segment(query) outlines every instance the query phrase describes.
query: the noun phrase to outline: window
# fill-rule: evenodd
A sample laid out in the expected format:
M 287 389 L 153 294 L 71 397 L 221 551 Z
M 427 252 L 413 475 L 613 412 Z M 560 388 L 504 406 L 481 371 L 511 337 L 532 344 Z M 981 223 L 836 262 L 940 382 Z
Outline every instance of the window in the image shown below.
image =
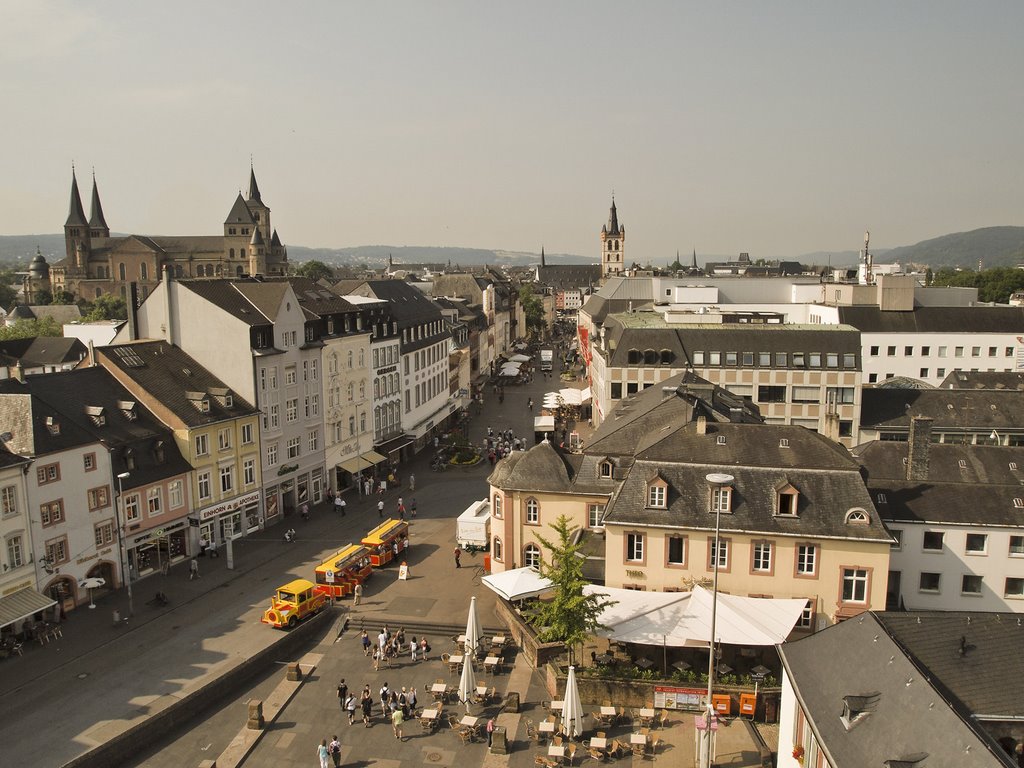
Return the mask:
M 753 367 L 754 361 L 754 352 L 742 352 L 742 363 L 743 367 L 748 368 Z
M 758 388 L 758 402 L 767 403 L 782 403 L 786 402 L 786 386 L 780 386 L 760 385 Z
M 926 551 L 941 551 L 943 547 L 943 539 L 944 535 L 942 532 L 934 531 L 925 531 L 923 538 L 923 549 Z
M 890 546 L 892 550 L 902 550 L 902 535 L 903 531 L 898 529 L 890 529 L 890 532 L 894 540 L 894 542 Z
M 686 566 L 687 544 L 687 537 L 683 536 L 670 536 L 666 538 L 666 561 L 667 565 L 676 566 Z
M 309 452 L 316 452 L 318 449 L 319 439 L 317 430 L 311 430 L 308 434 L 308 442 Z
M 721 366 L 721 351 L 710 351 L 708 354 L 708 361 L 709 365 L 714 366 Z
M 758 352 L 758 366 L 767 368 L 771 366 L 771 352 Z
M 197 478 L 198 490 L 200 499 L 207 500 L 212 497 L 211 478 L 211 473 L 207 471 L 205 472 L 198 473 Z
M 981 346 L 973 346 L 971 352 L 971 357 L 981 357 Z
M 870 518 L 867 512 L 861 508 L 852 508 L 846 512 L 844 523 L 848 524 L 861 525 L 866 525 L 870 522 Z
M 856 369 L 856 353 L 844 353 L 843 358 L 843 367 L 847 369 Z
M 788 353 L 784 352 L 776 352 L 774 356 L 775 358 L 775 368 L 786 368 L 788 365 Z
M 220 478 L 220 485 L 221 493 L 224 494 L 231 493 L 234 487 L 233 474 L 234 469 L 233 465 L 229 465 L 220 468 L 219 472 Z
M 293 422 L 297 420 L 298 398 L 288 398 L 285 403 L 286 409 L 286 422 Z
M 526 524 L 539 524 L 539 504 L 537 500 L 531 497 L 526 502 Z
M 798 494 L 792 490 L 787 491 L 782 491 L 778 493 L 777 502 L 777 515 L 797 516 L 797 510 Z
M 169 483 L 168 488 L 169 507 L 172 509 L 180 508 L 184 503 L 183 480 L 176 480 Z
M 644 535 L 640 533 L 628 533 L 626 536 L 626 545 L 625 560 L 631 562 L 644 562 Z
M 943 358 L 947 357 L 947 346 L 938 346 L 938 357 Z
M 817 546 L 812 544 L 801 544 L 797 547 L 796 570 L 796 576 L 812 576 L 816 575 L 816 558 Z
M 296 384 L 296 370 L 295 366 L 287 366 L 284 373 L 285 379 L 285 386 Z M 285 335 L 287 337 L 290 335 L 287 332 Z
M 653 508 L 660 508 L 662 509 L 666 507 L 666 486 L 662 484 L 657 484 L 651 483 L 648 488 L 648 507 Z
M 243 461 L 243 483 L 246 487 L 255 484 L 255 460 L 250 458 Z
M 813 629 L 814 611 L 814 604 L 812 600 L 808 600 L 797 623 L 796 627 L 802 629 Z
M 141 519 L 140 495 L 136 493 L 124 495 L 122 500 L 125 522 L 133 522 Z
M 599 471 L 600 477 L 604 478 L 608 478 L 612 477 L 612 463 L 608 461 L 604 461 L 599 466 Z
M 794 386 L 792 389 L 792 403 L 820 403 L 820 387 L 814 386 Z
M 1005 580 L 1004 597 L 1024 597 L 1024 578 L 1018 578 L 1010 577 Z
M 603 517 L 605 509 L 605 506 L 601 504 L 588 504 L 588 527 L 593 528 L 601 527 L 603 523 Z
M 241 426 L 241 441 L 243 445 L 249 445 L 254 442 L 253 431 L 253 425 L 250 423 L 246 423 Z
M 802 352 L 794 352 L 792 356 L 793 367 L 805 367 L 805 354 Z M 820 364 L 820 355 L 819 357 L 819 366 Z
M 61 564 L 68 561 L 68 555 L 67 540 L 65 536 L 60 538 L 45 542 L 45 548 L 46 556 L 51 566 Z
M 887 356 L 895 356 L 896 354 L 896 346 L 888 346 L 887 349 Z
M 91 512 L 109 506 L 109 488 L 106 486 L 101 487 L 88 490 L 87 494 L 89 509 Z
M 495 560 L 500 561 L 502 560 L 502 540 L 496 536 L 493 540 L 493 556 Z
M 540 563 L 540 550 L 535 544 L 528 544 L 524 549 L 524 566 L 538 568 Z
M 1014 347 L 1006 347 L 1004 351 L 1005 356 L 1010 357 L 1012 357 L 1014 353 Z
M 494 517 L 499 519 L 502 518 L 502 496 L 496 494 L 493 499 L 492 508 Z
M 272 443 L 267 446 L 267 466 L 276 466 L 278 463 L 278 447 L 277 443 Z
M 868 573 L 867 569 L 853 568 L 844 568 L 842 572 L 842 602 L 865 603 L 867 599 Z
M 57 463 L 37 467 L 37 484 L 43 485 L 60 480 L 60 471 L 58 462 Z
M 954 357 L 960 358 L 964 356 L 964 346 L 956 346 L 954 352 Z
M 920 368 L 919 371 L 919 378 L 928 378 L 929 374 L 929 368 Z
M 719 570 L 728 570 L 729 566 L 729 540 L 719 537 L 716 545 L 715 537 L 708 538 L 708 570 L 714 569 L 717 559 L 717 566 Z
M 84 471 L 88 472 L 96 469 L 96 457 L 94 453 L 88 453 L 83 456 L 83 463 Z
M 839 354 L 830 352 L 826 354 L 826 364 L 828 368 L 839 368 Z
M 0 490 L 0 510 L 3 518 L 13 517 L 18 514 L 17 495 L 16 486 L 15 485 L 5 486 Z
M 982 577 L 978 575 L 964 574 L 962 578 L 961 592 L 964 594 L 975 595 L 980 595 L 982 591 Z
M 300 438 L 296 437 L 288 440 L 286 445 L 287 453 L 287 458 L 292 459 L 297 458 L 300 454 Z
M 1009 555 L 1019 557 L 1024 556 L 1024 535 L 1011 535 L 1009 539 Z
M 930 592 L 940 592 L 940 584 L 941 574 L 932 572 L 921 572 L 919 578 L 919 591 Z
M 826 401 L 838 404 L 854 404 L 855 387 L 826 387 Z
M 229 450 L 232 445 L 230 428 L 218 430 L 218 449 L 221 451 Z
M 64 520 L 63 504 L 61 500 L 57 500 L 40 505 L 40 517 L 42 526 L 46 527 L 60 523 Z
M 731 495 L 732 489 L 729 487 L 715 487 L 711 489 L 711 513 L 731 513 Z
M 209 448 L 208 435 L 204 434 L 195 435 L 195 454 L 198 456 L 205 456 L 209 454 Z
M 705 351 L 696 351 L 692 353 L 692 361 L 695 366 L 701 365 L 701 366 L 705 364 Z
M 965 551 L 970 554 L 985 554 L 987 547 L 987 534 L 975 534 L 967 533 L 966 540 Z
M 772 573 L 772 546 L 771 542 L 763 541 L 758 542 L 754 542 L 752 552 L 752 571 L 758 573 Z
M 12 569 L 18 568 L 24 564 L 23 541 L 21 535 L 13 535 L 8 537 L 6 541 L 8 566 Z

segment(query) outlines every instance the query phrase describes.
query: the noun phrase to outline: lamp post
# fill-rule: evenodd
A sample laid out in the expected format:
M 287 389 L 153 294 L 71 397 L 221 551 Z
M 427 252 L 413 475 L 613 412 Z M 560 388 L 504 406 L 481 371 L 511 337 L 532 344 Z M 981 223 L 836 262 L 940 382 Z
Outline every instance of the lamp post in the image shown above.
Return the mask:
M 123 491 L 123 480 L 130 476 L 130 472 L 124 472 L 117 475 L 118 487 L 118 503 L 115 507 L 118 539 L 119 557 L 119 564 L 125 577 L 127 588 L 129 616 L 134 616 L 131 573 L 126 563 L 126 554 L 123 535 L 122 525 L 124 508 Z
M 713 569 L 713 589 L 709 649 L 707 702 L 705 727 L 700 739 L 699 768 L 710 768 L 713 748 L 712 723 L 714 719 L 714 709 L 712 700 L 715 664 L 715 644 L 718 578 L 720 554 L 720 531 L 721 499 L 715 492 L 734 483 L 734 476 L 722 473 L 707 474 L 706 479 L 710 486 L 712 503 L 715 508 L 715 527 Z

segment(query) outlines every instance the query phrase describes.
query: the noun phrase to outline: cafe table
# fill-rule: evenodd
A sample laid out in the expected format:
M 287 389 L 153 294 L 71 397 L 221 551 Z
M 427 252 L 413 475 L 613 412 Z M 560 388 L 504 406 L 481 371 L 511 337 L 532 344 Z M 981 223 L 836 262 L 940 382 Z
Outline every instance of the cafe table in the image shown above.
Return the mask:
M 564 706 L 564 700 L 554 700 L 550 702 L 550 710 L 554 712 L 559 712 L 563 710 Z
M 544 720 L 539 722 L 538 727 L 538 731 L 542 733 L 554 733 L 556 728 L 556 723 L 548 720 Z
M 487 656 L 484 661 L 485 670 L 491 672 L 496 672 L 501 662 L 500 658 L 497 656 Z
M 548 757 L 564 758 L 565 754 L 565 745 L 550 745 L 548 748 Z
M 601 706 L 599 711 L 602 716 L 609 717 L 614 717 L 617 711 L 615 707 L 609 706 Z
M 469 715 L 465 715 L 460 719 L 460 724 L 469 728 L 476 728 L 479 723 L 480 718 L 473 716 Z
M 591 737 L 589 744 L 592 748 L 603 750 L 607 749 L 608 745 L 608 741 L 606 737 Z

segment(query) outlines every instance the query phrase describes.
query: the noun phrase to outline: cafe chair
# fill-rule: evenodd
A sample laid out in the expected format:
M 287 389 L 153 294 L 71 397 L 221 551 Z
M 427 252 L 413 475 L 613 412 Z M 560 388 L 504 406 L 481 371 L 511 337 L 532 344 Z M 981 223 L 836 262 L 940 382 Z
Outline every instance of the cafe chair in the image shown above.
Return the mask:
M 460 741 L 464 744 L 472 743 L 475 739 L 474 732 L 471 728 L 464 727 L 459 730 Z
M 616 739 L 613 739 L 609 751 L 611 755 L 617 758 L 629 753 L 630 750 L 623 743 Z
M 667 727 L 668 723 L 668 717 L 667 710 L 661 710 L 655 719 L 656 724 L 663 729 Z
M 448 723 L 451 729 L 455 731 L 459 731 L 460 727 L 459 719 L 457 715 L 448 715 Z
M 571 767 L 577 750 L 577 744 L 571 743 L 566 745 L 565 752 L 565 759 Z
M 599 749 L 592 747 L 587 744 L 585 744 L 588 754 L 592 759 L 602 762 L 608 758 L 605 752 Z
M 653 738 L 650 743 L 649 756 L 653 759 L 656 753 L 657 748 L 661 741 L 659 738 Z

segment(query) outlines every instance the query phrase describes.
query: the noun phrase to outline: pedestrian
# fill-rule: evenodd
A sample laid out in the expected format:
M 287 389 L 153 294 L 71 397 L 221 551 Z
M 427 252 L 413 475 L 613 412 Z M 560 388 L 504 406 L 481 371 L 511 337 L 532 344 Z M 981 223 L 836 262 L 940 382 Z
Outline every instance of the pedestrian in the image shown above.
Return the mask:
M 334 735 L 331 742 L 328 747 L 329 753 L 333 761 L 334 768 L 340 768 L 341 760 L 341 745 L 336 735 Z
M 380 663 L 382 658 L 383 653 L 381 647 L 374 647 L 372 654 L 373 671 L 379 671 L 380 667 Z
M 340 493 L 334 498 L 334 506 L 336 511 L 340 512 L 341 516 L 345 516 L 347 504 L 344 498 L 343 499 Z
M 397 506 L 397 510 L 400 520 L 405 520 L 405 514 L 406 508 L 400 496 Z
M 410 503 L 411 517 L 416 519 L 417 513 L 417 505 L 415 497 L 412 497 Z
M 399 545 L 396 539 L 392 544 L 393 559 L 397 559 L 399 551 Z M 404 514 L 402 518 L 404 521 Z
M 364 656 L 369 656 L 371 651 L 371 642 L 367 632 L 365 629 L 363 629 L 360 636 L 361 643 L 363 648 Z M 361 589 L 360 594 L 361 596 Z
M 415 475 L 412 473 L 410 473 L 409 478 L 409 490 L 414 492 L 415 488 Z
M 420 656 L 422 661 L 426 661 L 428 657 L 427 656 L 430 650 L 430 646 L 427 638 L 423 636 L 420 641 Z
M 382 709 L 387 712 L 389 708 L 390 694 L 391 693 L 387 683 L 385 680 L 379 692 Z
M 456 568 L 461 568 L 460 560 L 462 552 L 461 547 L 457 546 L 454 551 L 454 555 L 455 565 Z
M 317 749 L 317 754 L 319 758 L 320 768 L 329 768 L 329 760 L 328 743 L 325 737 Z
M 200 578 L 199 567 L 198 561 L 194 556 L 190 562 L 190 571 L 189 580 Z
M 364 481 L 364 496 L 370 496 L 372 491 L 372 480 L 367 477 Z
M 417 658 L 418 644 L 417 638 L 413 636 L 410 642 L 410 654 L 412 662 L 416 662 Z
M 361 704 L 364 726 L 369 728 L 372 714 L 372 705 L 373 703 L 369 685 L 365 685 L 361 695 Z
M 360 605 L 363 591 L 361 583 L 356 583 L 353 590 L 353 607 Z
M 344 678 L 341 679 L 337 687 L 337 693 L 340 707 L 344 710 L 347 698 L 348 698 L 348 687 Z
M 408 703 L 411 711 L 415 711 L 417 701 L 418 697 L 417 695 L 415 686 L 410 688 L 408 699 Z
M 486 730 L 488 742 L 488 747 L 492 746 L 493 733 L 495 728 L 495 721 L 493 716 L 488 719 L 486 726 Z
M 355 714 L 357 704 L 355 696 L 350 692 L 345 702 L 344 706 L 347 713 L 350 726 L 354 724 Z
M 380 499 L 377 505 L 379 518 L 383 518 L 384 503 L 383 499 Z
M 401 708 L 397 708 L 392 712 L 391 717 L 396 740 L 402 740 L 402 729 L 404 718 Z M 326 768 L 326 763 L 323 767 Z
M 209 543 L 205 537 L 206 536 L 201 536 L 199 542 L 199 556 L 202 557 L 206 556 L 206 551 L 209 546 Z

